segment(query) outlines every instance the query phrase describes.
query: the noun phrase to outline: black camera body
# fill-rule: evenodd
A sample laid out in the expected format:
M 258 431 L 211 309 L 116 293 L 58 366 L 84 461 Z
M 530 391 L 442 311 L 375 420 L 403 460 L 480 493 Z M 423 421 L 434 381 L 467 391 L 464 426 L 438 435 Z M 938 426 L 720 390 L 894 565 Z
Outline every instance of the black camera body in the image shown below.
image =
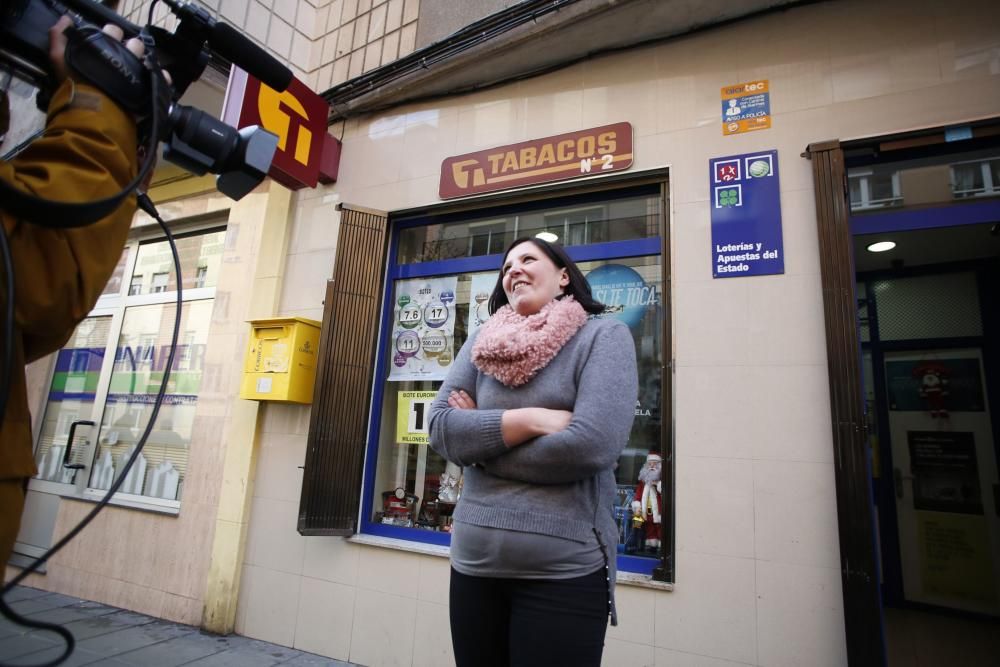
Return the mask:
M 200 77 L 213 54 L 243 68 L 277 90 L 284 90 L 293 78 L 290 71 L 228 24 L 217 21 L 199 5 L 179 0 L 162 0 L 180 20 L 174 33 L 154 26 L 139 27 L 94 0 L 3 0 L 0 10 L 0 70 L 6 69 L 38 88 L 38 103 L 43 109 L 54 90 L 49 53 L 49 29 L 63 14 L 73 18 L 73 26 L 67 29 L 66 62 L 74 77 L 92 84 L 140 119 L 140 129 L 151 129 L 141 121 L 153 116 L 154 105 L 160 120 L 156 138 L 164 143 L 163 157 L 196 174 L 218 173 L 217 186 L 222 193 L 238 201 L 265 178 L 279 138 L 257 125 L 237 130 L 199 109 L 178 104 L 178 100 L 192 82 Z M 127 37 L 140 37 L 160 67 L 170 73 L 171 84 L 160 78 L 154 88 L 151 77 L 160 76 L 119 43 L 107 37 L 99 28 L 108 22 L 120 26 Z

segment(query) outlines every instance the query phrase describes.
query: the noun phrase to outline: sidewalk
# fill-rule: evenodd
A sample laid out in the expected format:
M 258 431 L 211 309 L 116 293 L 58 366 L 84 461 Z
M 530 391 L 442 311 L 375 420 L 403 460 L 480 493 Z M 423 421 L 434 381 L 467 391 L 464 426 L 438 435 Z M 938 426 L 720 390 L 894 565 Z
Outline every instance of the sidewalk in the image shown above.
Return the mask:
M 194 666 L 201 667 L 265 667 L 275 665 L 286 667 L 351 667 L 352 664 L 236 635 L 221 636 L 204 633 L 196 627 L 182 625 L 97 603 L 26 587 L 16 587 L 6 599 L 9 606 L 21 615 L 66 626 L 76 638 L 76 650 L 62 665 L 66 667 L 81 665 L 98 665 L 146 667 Z M 0 662 L 13 665 L 36 665 L 55 659 L 64 650 L 61 638 L 51 632 L 29 631 L 0 616 Z

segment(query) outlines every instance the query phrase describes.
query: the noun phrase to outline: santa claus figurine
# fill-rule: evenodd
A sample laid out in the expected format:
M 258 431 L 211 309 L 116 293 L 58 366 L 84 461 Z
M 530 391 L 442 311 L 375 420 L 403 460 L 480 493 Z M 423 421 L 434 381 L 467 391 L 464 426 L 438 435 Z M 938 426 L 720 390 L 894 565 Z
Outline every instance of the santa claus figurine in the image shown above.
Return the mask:
M 927 362 L 915 367 L 912 375 L 920 381 L 919 396 L 924 399 L 932 418 L 948 418 L 949 414 L 945 405 L 945 399 L 949 394 L 949 369 L 942 364 L 934 362 Z
M 662 537 L 662 457 L 657 453 L 652 451 L 646 456 L 646 461 L 639 473 L 639 482 L 636 488 L 632 502 L 633 518 L 633 528 L 643 536 L 645 547 L 652 550 L 658 550 Z

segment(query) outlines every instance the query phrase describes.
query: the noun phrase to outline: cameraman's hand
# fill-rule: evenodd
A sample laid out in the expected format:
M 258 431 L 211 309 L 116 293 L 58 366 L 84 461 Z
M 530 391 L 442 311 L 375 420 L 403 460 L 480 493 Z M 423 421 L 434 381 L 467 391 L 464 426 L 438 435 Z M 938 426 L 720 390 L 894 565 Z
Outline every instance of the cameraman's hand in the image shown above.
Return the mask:
M 50 45 L 49 54 L 55 76 L 59 84 L 69 76 L 65 60 L 65 51 L 67 44 L 67 38 L 64 33 L 66 29 L 72 25 L 72 21 L 69 17 L 64 15 L 49 29 L 49 41 Z M 126 48 L 141 61 L 145 51 L 143 43 L 137 38 L 132 38 L 125 42 Z M 123 39 L 124 34 L 121 28 L 113 24 L 106 24 L 101 31 L 119 42 Z M 170 75 L 166 75 L 168 82 Z

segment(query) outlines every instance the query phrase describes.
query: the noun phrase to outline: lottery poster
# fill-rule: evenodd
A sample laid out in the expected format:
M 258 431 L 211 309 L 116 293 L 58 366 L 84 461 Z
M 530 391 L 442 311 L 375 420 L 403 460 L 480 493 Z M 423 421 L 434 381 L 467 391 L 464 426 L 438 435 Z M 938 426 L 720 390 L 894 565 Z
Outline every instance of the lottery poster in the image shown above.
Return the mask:
M 426 380 L 443 380 L 454 358 L 455 295 L 457 284 L 457 276 L 437 278 L 405 280 L 396 282 L 393 329 L 389 354 L 390 372 L 389 381 Z
M 467 329 L 468 335 L 470 338 L 489 317 L 488 305 L 489 299 L 496 284 L 497 272 L 471 274 L 469 311 Z

